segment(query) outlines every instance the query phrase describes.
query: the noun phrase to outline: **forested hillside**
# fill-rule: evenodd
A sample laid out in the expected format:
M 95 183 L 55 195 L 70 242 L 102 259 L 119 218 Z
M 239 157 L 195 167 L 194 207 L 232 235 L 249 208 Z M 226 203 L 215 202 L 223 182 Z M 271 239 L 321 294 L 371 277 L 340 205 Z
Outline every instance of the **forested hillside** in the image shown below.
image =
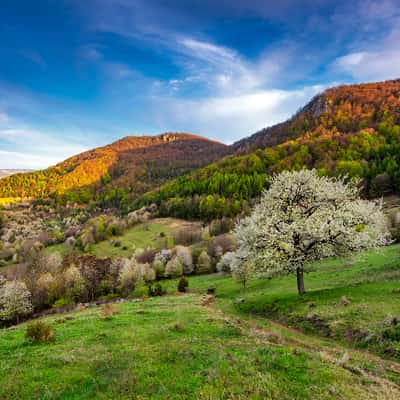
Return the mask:
M 185 134 L 168 134 L 152 137 L 128 137 L 109 145 L 76 156 L 46 170 L 12 176 L 0 180 L 0 198 L 7 197 L 55 198 L 60 204 L 69 201 L 81 203 L 93 202 L 102 207 L 120 207 L 126 210 L 154 202 L 159 205 L 160 215 L 188 218 L 212 219 L 227 216 L 231 217 L 246 209 L 268 184 L 268 176 L 286 169 L 316 168 L 321 174 L 332 175 L 346 174 L 364 179 L 364 196 L 373 197 L 400 192 L 400 79 L 386 82 L 343 86 L 329 89 L 315 98 L 288 121 L 263 130 L 229 147 L 197 136 Z
M 54 197 L 63 202 L 68 200 L 85 203 L 95 199 L 102 206 L 113 206 L 141 194 L 174 177 L 187 173 L 192 170 L 203 166 L 227 154 L 229 147 L 222 144 L 199 136 L 177 133 L 167 133 L 159 136 L 127 137 L 107 146 L 98 148 L 75 156 L 55 166 L 44 170 L 23 174 L 14 175 L 0 180 L 0 198 L 16 197 L 29 198 L 39 198 Z
M 248 137 L 238 141 L 232 145 L 235 150 L 242 153 L 279 144 L 319 130 L 327 132 L 353 133 L 365 128 L 377 128 L 380 122 L 390 120 L 395 124 L 400 122 L 400 80 L 394 80 L 375 83 L 349 85 L 330 88 L 321 94 L 314 97 L 310 102 L 287 121 L 264 129 Z
M 163 215 L 198 217 L 209 219 L 225 216 L 231 216 L 246 208 L 250 200 L 260 194 L 263 187 L 268 186 L 268 176 L 283 170 L 297 170 L 303 168 L 317 168 L 321 174 L 330 175 L 347 174 L 352 177 L 363 178 L 364 196 L 373 197 L 394 193 L 400 193 L 400 80 L 379 83 L 344 86 L 328 90 L 314 99 L 289 121 L 262 131 L 233 145 L 237 153 L 218 162 L 161 186 L 156 192 L 149 193 L 142 199 L 142 203 L 155 202 L 159 204 Z

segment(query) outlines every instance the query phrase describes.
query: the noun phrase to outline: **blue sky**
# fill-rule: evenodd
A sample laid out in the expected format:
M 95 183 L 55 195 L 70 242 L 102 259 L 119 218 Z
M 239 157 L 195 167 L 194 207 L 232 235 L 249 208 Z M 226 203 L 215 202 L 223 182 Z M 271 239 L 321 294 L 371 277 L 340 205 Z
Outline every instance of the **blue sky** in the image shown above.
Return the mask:
M 191 132 L 231 143 L 262 128 L 286 119 L 311 98 L 328 86 L 345 83 L 375 81 L 400 77 L 400 5 L 398 0 L 357 0 L 353 1 L 307 0 L 129 0 L 2 0 L 0 10 L 0 168 L 42 168 L 56 163 L 78 152 L 111 142 L 123 136 L 157 134 L 167 131 Z

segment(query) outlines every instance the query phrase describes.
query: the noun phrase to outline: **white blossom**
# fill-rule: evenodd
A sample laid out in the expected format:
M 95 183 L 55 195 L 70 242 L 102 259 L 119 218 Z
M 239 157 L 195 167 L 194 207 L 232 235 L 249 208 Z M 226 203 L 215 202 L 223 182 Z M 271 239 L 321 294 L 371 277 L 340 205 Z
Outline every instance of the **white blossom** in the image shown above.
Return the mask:
M 315 170 L 303 170 L 296 172 L 283 172 L 272 179 L 270 189 L 264 192 L 260 202 L 255 208 L 251 216 L 240 221 L 235 228 L 235 234 L 239 246 L 234 264 L 236 269 L 247 266 L 247 261 L 251 261 L 255 272 L 259 274 L 274 274 L 278 273 L 301 272 L 308 263 L 328 257 L 345 255 L 365 249 L 386 245 L 390 240 L 386 219 L 382 211 L 382 202 L 361 200 L 357 181 L 346 182 L 346 178 L 334 178 L 320 177 Z
M 17 319 L 17 323 L 21 316 L 27 315 L 31 313 L 33 309 L 31 301 L 31 294 L 27 288 L 24 282 L 16 281 L 8 281 L 0 287 L 0 320 L 5 320 L 5 321 Z

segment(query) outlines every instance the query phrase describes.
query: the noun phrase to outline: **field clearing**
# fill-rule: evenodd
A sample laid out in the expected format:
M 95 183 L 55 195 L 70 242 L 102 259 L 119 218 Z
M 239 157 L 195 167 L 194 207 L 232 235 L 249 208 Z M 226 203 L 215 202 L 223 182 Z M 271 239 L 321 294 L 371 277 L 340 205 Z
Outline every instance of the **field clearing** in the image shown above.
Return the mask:
M 190 222 L 173 218 L 157 218 L 144 223 L 140 223 L 127 230 L 123 235 L 113 237 L 107 240 L 95 244 L 90 247 L 89 253 L 101 258 L 112 257 L 128 257 L 134 254 L 139 249 L 143 250 L 148 248 L 155 249 L 170 248 L 174 246 L 173 232 L 178 229 L 190 226 L 200 226 L 199 222 Z M 56 252 L 61 252 L 63 255 L 68 249 L 64 243 L 59 245 L 51 246 L 46 249 L 47 253 Z M 114 245 L 118 241 L 118 246 Z

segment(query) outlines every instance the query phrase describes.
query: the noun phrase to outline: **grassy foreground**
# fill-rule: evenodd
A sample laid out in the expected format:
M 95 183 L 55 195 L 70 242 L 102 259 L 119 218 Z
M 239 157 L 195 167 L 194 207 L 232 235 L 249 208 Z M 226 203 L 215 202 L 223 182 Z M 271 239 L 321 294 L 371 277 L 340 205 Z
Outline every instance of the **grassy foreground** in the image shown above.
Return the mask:
M 230 277 L 218 275 L 190 277 L 191 293 L 116 304 L 117 314 L 105 319 L 100 307 L 45 318 L 55 329 L 56 337 L 47 344 L 28 344 L 24 338 L 25 324 L 0 331 L 0 398 L 9 399 L 288 399 L 383 399 L 394 400 L 400 398 L 400 366 L 396 352 L 399 343 L 393 318 L 400 315 L 400 277 L 399 258 L 400 246 L 390 246 L 379 252 L 369 252 L 361 259 L 354 261 L 333 260 L 315 265 L 306 278 L 307 294 L 301 298 L 297 297 L 294 277 L 290 276 L 267 280 L 254 280 L 245 293 Z M 205 303 L 202 295 L 208 287 L 216 287 L 216 303 Z M 164 286 L 174 293 L 176 281 L 164 281 Z M 358 337 L 346 335 L 349 330 L 364 333 Z M 388 328 L 394 335 L 378 340 Z M 342 305 L 342 296 L 348 297 L 349 304 Z M 284 325 L 285 323 L 300 328 L 302 332 Z
M 226 311 L 241 316 L 251 315 L 262 320 L 271 319 L 299 329 L 303 332 L 334 339 L 344 344 L 366 349 L 386 357 L 400 360 L 400 245 L 392 245 L 379 250 L 370 251 L 351 259 L 334 259 L 311 265 L 309 273 L 305 275 L 306 294 L 300 297 L 297 293 L 295 275 L 277 277 L 270 280 L 255 280 L 249 283 L 246 292 L 228 276 L 204 276 L 192 277 L 190 281 L 191 287 L 201 291 L 211 286 L 216 287 L 218 305 Z
M 389 381 L 377 381 L 342 368 L 340 360 L 287 343 L 265 329 L 252 327 L 245 322 L 230 318 L 210 307 L 200 306 L 200 295 L 190 294 L 183 296 L 170 296 L 137 303 L 119 304 L 119 313 L 108 319 L 103 318 L 100 308 L 74 313 L 66 319 L 60 316 L 48 319 L 55 325 L 57 335 L 53 342 L 40 345 L 26 344 L 23 335 L 23 326 L 2 332 L 0 344 L 1 363 L 0 376 L 0 397 L 14 399 L 236 399 L 331 399 L 335 397 L 350 399 L 383 399 L 399 393 Z

